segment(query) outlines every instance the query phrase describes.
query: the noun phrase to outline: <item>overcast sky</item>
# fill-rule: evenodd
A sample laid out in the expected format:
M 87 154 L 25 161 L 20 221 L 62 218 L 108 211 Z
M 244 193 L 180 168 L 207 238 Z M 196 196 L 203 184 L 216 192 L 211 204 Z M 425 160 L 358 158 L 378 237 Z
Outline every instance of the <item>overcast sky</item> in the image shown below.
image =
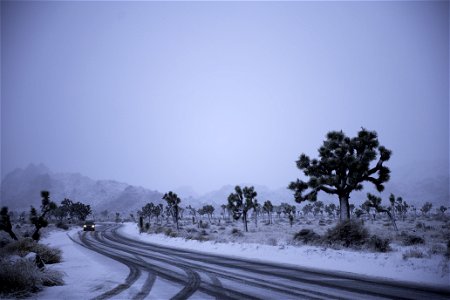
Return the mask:
M 362 127 L 378 132 L 381 143 L 394 152 L 389 165 L 393 167 L 393 178 L 397 167 L 432 158 L 448 165 L 449 149 L 449 2 L 288 2 L 279 3 L 207 2 L 66 2 L 10 3 L 1 1 L 1 176 L 16 168 L 41 162 L 57 172 L 78 172 L 96 179 L 113 179 L 162 191 L 184 186 L 203 192 L 228 184 L 250 182 L 275 188 L 285 186 L 300 175 L 294 162 L 302 152 L 316 158 L 318 148 L 329 130 L 342 130 L 352 137 Z

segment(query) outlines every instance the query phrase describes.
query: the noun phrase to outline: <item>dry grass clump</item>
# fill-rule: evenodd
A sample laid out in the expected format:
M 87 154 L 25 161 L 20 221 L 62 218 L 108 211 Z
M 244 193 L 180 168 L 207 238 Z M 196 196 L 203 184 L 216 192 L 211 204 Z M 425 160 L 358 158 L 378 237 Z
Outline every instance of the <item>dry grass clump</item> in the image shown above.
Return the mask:
M 23 238 L 23 239 L 16 241 L 11 242 L 1 249 L 1 253 L 5 255 L 18 255 L 22 257 L 26 255 L 31 252 L 37 253 L 45 264 L 50 264 L 57 263 L 61 262 L 62 257 L 62 253 L 60 249 L 50 247 L 46 245 L 40 244 L 30 238 Z
M 44 269 L 39 269 L 32 260 L 26 259 L 9 260 L 3 257 L 0 261 L 0 295 L 11 297 L 25 297 L 32 293 L 40 291 L 45 286 L 63 285 L 62 273 L 54 270 Z

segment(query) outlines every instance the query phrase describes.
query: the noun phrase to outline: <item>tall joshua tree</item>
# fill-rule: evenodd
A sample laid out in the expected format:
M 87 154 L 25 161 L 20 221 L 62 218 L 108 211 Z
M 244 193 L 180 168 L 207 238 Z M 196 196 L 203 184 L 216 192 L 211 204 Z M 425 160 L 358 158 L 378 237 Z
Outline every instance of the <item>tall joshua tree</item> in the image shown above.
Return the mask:
M 263 207 L 264 213 L 265 211 L 268 215 L 268 223 L 271 224 L 272 222 L 272 218 L 273 206 L 270 200 L 268 200 L 264 202 Z
M 332 131 L 328 133 L 322 146 L 318 149 L 319 155 L 319 159 L 310 159 L 306 154 L 301 154 L 299 158 L 296 162 L 298 168 L 303 171 L 304 175 L 310 179 L 306 182 L 299 179 L 289 184 L 288 188 L 294 191 L 295 201 L 299 203 L 307 200 L 312 201 L 316 201 L 318 192 L 322 191 L 329 194 L 333 194 L 338 197 L 340 206 L 340 221 L 347 220 L 350 218 L 349 202 L 350 194 L 354 191 L 363 190 L 363 182 L 369 182 L 375 185 L 376 189 L 381 192 L 385 189 L 383 183 L 388 181 L 390 177 L 390 170 L 382 164 L 389 160 L 391 155 L 391 151 L 379 144 L 377 133 L 363 128 L 358 133 L 356 137 L 351 138 L 346 136 L 342 131 Z
M 162 199 L 166 200 L 167 203 L 172 212 L 174 218 L 176 223 L 177 230 L 179 230 L 179 205 L 181 201 L 181 199 L 176 195 L 178 194 L 171 192 L 173 191 L 170 191 L 164 195 Z
M 38 212 L 32 205 L 30 213 L 30 219 L 31 223 L 35 226 L 35 230 L 32 235 L 32 239 L 36 241 L 40 240 L 40 234 L 39 232 L 41 228 L 48 226 L 48 222 L 47 217 L 49 213 L 57 208 L 56 204 L 50 200 L 50 193 L 47 191 L 41 191 L 42 202 L 41 207 L 41 212 L 39 216 Z
M 228 207 L 232 210 L 233 214 L 233 218 L 237 220 L 242 216 L 244 224 L 245 231 L 248 232 L 247 219 L 247 215 L 249 210 L 256 204 L 256 200 L 257 192 L 255 191 L 253 186 L 249 187 L 244 187 L 242 190 L 240 186 L 235 186 L 235 192 L 230 194 L 228 198 Z
M 10 219 L 10 215 L 8 212 L 8 208 L 6 207 L 2 207 L 0 211 L 0 231 L 2 230 L 8 233 L 12 239 L 17 240 L 18 240 L 17 236 L 15 234 L 12 229 L 12 225 Z

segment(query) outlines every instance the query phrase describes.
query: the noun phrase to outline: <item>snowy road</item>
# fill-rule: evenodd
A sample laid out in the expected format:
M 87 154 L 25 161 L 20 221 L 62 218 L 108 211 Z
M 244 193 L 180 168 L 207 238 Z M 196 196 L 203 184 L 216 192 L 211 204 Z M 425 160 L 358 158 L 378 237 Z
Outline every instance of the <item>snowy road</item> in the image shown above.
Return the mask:
M 150 299 L 225 299 L 384 299 L 448 299 L 450 295 L 448 291 L 377 280 L 371 280 L 329 272 L 316 272 L 300 268 L 278 264 L 258 262 L 248 260 L 208 254 L 187 250 L 176 249 L 135 240 L 122 235 L 117 232 L 120 225 L 107 224 L 109 225 L 99 225 L 96 232 L 79 232 L 79 242 L 85 247 L 116 260 L 129 268 L 129 273 L 124 282 L 94 299 L 121 298 Z

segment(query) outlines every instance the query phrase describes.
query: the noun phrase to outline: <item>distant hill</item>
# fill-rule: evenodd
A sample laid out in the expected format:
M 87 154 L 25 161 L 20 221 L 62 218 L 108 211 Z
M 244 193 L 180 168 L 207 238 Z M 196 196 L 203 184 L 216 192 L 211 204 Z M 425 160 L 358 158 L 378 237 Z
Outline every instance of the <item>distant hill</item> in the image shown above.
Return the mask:
M 1 206 L 7 206 L 12 210 L 28 210 L 31 205 L 39 208 L 40 202 L 40 190 L 47 190 L 51 192 L 51 199 L 59 204 L 64 198 L 68 198 L 74 201 L 79 201 L 89 205 L 98 212 L 106 209 L 112 212 L 116 211 L 125 212 L 133 212 L 142 207 L 145 203 L 150 202 L 158 203 L 162 202 L 162 194 L 156 191 L 149 190 L 142 187 L 138 187 L 110 180 L 95 180 L 77 173 L 53 173 L 45 166 L 31 164 L 24 169 L 17 169 L 6 175 L 2 182 L 1 189 Z
M 12 210 L 28 210 L 31 204 L 37 208 L 40 204 L 40 190 L 47 190 L 51 191 L 51 199 L 58 203 L 65 198 L 89 204 L 98 212 L 106 209 L 111 212 L 135 212 L 148 202 L 163 203 L 162 196 L 160 192 L 111 180 L 95 180 L 77 173 L 53 173 L 46 166 L 30 164 L 26 169 L 17 169 L 6 175 L 2 182 L 1 189 L 1 206 L 7 206 Z M 450 206 L 449 191 L 449 170 L 447 165 L 436 163 L 421 163 L 392 170 L 391 179 L 386 185 L 385 191 L 381 194 L 383 201 L 387 201 L 389 194 L 393 193 L 397 196 L 402 196 L 405 201 L 418 207 L 427 201 L 432 202 L 436 208 L 441 205 Z M 199 196 L 191 187 L 185 186 L 174 190 L 182 200 L 181 207 L 190 205 L 198 208 L 206 204 L 212 204 L 218 209 L 222 204 L 226 204 L 228 196 L 234 189 L 234 185 L 224 185 L 218 189 Z M 258 194 L 257 198 L 259 203 L 269 200 L 276 206 L 283 202 L 301 206 L 293 201 L 293 193 L 285 187 L 271 189 L 265 186 L 246 183 L 240 183 L 241 186 L 254 186 Z M 358 206 L 364 201 L 367 192 L 378 194 L 370 184 L 366 183 L 363 191 L 351 193 L 350 202 Z M 333 195 L 319 193 L 318 199 L 326 203 L 337 203 L 337 198 Z

